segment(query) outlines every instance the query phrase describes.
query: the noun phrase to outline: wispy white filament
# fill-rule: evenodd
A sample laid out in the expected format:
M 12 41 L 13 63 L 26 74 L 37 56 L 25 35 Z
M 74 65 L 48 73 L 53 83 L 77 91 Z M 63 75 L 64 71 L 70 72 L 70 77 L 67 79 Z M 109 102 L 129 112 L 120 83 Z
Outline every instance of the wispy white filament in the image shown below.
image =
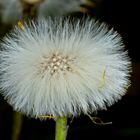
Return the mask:
M 3 43 L 1 43 L 2 50 L 0 53 L 0 73 L 1 83 L 0 85 L 3 91 L 3 94 L 10 104 L 17 110 L 31 116 L 51 115 L 56 116 L 67 116 L 71 115 L 75 116 L 81 113 L 85 114 L 102 109 L 106 109 L 106 106 L 109 106 L 120 99 L 125 93 L 126 89 L 129 84 L 129 80 L 130 62 L 126 51 L 124 51 L 124 46 L 119 35 L 112 30 L 108 30 L 107 26 L 89 19 L 80 21 L 80 20 L 71 21 L 70 19 L 57 18 L 55 19 L 48 18 L 48 19 L 30 23 L 29 25 L 25 25 L 24 31 L 17 27 L 5 38 Z

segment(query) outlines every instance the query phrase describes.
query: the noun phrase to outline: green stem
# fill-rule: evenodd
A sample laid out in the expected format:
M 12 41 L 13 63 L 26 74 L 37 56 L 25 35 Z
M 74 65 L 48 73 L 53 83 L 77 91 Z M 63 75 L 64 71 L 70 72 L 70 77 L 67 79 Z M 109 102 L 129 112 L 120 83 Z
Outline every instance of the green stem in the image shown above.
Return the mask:
M 56 130 L 55 134 L 56 132 L 55 136 L 55 140 L 66 140 L 67 132 L 67 118 L 65 117 L 58 117 L 56 120 Z
M 12 136 L 12 140 L 18 140 L 19 139 L 20 131 L 21 133 L 22 121 L 22 114 L 18 113 L 19 112 L 14 112 L 13 120 L 14 118 L 13 123 L 13 129 Z

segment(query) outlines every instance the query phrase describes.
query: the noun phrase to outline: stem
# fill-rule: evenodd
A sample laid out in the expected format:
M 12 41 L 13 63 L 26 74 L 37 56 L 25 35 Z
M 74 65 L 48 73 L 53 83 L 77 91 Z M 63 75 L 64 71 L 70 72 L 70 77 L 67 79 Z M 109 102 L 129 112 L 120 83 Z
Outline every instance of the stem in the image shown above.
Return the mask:
M 67 132 L 68 127 L 67 126 L 67 118 L 65 117 L 58 117 L 56 120 L 56 130 L 55 134 L 56 132 L 55 136 L 55 140 L 66 140 Z
M 19 112 L 14 112 L 14 114 L 13 118 L 14 116 L 13 120 L 14 118 L 13 123 L 14 123 L 13 126 L 12 139 L 13 140 L 18 140 L 19 138 L 20 133 L 22 125 L 22 114 L 18 113 Z

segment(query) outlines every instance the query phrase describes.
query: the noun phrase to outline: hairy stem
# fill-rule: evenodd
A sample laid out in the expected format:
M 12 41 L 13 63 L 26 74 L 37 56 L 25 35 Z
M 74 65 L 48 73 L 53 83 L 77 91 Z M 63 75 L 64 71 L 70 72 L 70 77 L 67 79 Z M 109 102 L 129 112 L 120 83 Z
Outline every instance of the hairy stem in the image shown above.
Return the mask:
M 67 118 L 65 117 L 58 117 L 56 120 L 56 129 L 55 136 L 55 140 L 66 140 L 67 132 L 68 127 L 67 126 Z

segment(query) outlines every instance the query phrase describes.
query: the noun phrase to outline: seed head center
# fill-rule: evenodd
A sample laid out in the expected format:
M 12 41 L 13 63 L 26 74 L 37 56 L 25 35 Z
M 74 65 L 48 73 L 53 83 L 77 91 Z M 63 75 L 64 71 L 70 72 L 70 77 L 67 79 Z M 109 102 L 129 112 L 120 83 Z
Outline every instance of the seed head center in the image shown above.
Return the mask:
M 56 73 L 62 72 L 65 73 L 67 71 L 72 71 L 71 65 L 73 60 L 73 59 L 67 56 L 65 56 L 59 53 L 55 53 L 53 54 L 49 57 L 45 57 L 44 55 L 44 59 L 43 63 L 41 63 L 43 67 L 44 71 L 49 71 L 51 74 L 52 75 Z

